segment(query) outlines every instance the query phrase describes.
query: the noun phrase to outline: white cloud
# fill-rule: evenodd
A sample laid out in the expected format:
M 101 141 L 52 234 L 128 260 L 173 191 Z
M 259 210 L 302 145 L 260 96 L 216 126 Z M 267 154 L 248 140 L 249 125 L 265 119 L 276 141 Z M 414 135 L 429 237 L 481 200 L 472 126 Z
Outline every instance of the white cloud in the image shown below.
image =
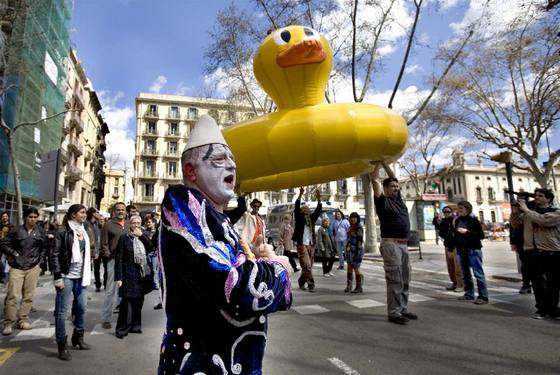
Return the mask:
M 420 65 L 416 64 L 408 66 L 405 69 L 405 73 L 409 74 L 413 74 L 415 73 L 424 71 L 424 70 Z
M 459 2 L 459 0 L 438 0 L 438 1 L 441 6 L 441 7 L 443 10 L 447 10 L 456 6 Z
M 107 149 L 105 153 L 106 160 L 110 167 L 117 168 L 132 167 L 135 150 L 135 126 L 134 121 L 135 115 L 133 107 L 119 104 L 119 101 L 125 96 L 121 91 L 113 95 L 107 91 L 99 91 L 98 95 L 103 108 L 102 115 L 109 128 L 110 133 L 106 135 Z
M 185 81 L 182 81 L 177 84 L 176 92 L 175 90 L 175 95 L 179 95 L 183 96 L 187 95 L 187 93 L 191 91 L 191 87 L 190 87 L 183 82 Z
M 160 74 L 152 84 L 149 89 L 150 92 L 159 93 L 160 93 L 161 89 L 164 87 L 167 82 L 167 78 L 165 76 L 161 75 Z

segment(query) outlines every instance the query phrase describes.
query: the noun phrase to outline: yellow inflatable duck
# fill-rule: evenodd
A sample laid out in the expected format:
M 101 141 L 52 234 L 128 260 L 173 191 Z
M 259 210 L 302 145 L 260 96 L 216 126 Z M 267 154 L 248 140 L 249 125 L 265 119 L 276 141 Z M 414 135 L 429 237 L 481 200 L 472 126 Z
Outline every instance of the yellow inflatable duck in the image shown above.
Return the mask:
M 357 103 L 325 103 L 324 93 L 332 66 L 332 50 L 327 40 L 315 30 L 301 26 L 289 26 L 272 32 L 265 39 L 256 53 L 253 64 L 255 77 L 269 96 L 274 100 L 278 110 L 231 126 L 223 130 L 224 136 L 236 158 L 238 168 L 237 175 L 240 191 L 247 192 L 282 189 L 291 187 L 318 184 L 362 174 L 371 170 L 373 161 L 393 159 L 401 155 L 406 146 L 408 135 L 407 125 L 403 118 L 390 110 L 376 105 Z

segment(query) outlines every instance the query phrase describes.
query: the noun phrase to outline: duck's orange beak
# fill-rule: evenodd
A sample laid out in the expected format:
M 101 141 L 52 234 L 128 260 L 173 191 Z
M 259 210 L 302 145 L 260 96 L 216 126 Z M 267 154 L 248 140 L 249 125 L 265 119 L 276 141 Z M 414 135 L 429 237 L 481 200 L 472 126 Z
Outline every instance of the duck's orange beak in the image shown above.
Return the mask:
M 326 53 L 319 40 L 305 40 L 292 46 L 278 54 L 276 60 L 277 64 L 282 67 L 287 67 L 306 64 L 320 63 L 326 59 Z

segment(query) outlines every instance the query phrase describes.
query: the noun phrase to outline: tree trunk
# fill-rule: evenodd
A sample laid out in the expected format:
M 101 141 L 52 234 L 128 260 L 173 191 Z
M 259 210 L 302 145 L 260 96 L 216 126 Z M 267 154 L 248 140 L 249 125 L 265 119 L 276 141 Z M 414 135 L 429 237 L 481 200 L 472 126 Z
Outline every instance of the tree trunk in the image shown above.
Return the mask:
M 10 159 L 13 174 L 14 182 L 14 187 L 16 199 L 18 216 L 17 215 L 18 225 L 23 225 L 23 214 L 22 199 L 20 187 L 20 177 L 19 170 L 15 156 L 15 151 L 13 145 L 12 134 L 12 130 L 6 130 L 5 132 L 9 149 Z
M 373 193 L 373 189 L 371 183 L 370 177 L 367 173 L 361 176 L 364 195 L 365 217 L 364 230 L 365 228 L 365 235 L 364 252 L 369 253 L 378 254 L 379 252 L 377 241 L 377 235 L 375 213 L 374 208 Z

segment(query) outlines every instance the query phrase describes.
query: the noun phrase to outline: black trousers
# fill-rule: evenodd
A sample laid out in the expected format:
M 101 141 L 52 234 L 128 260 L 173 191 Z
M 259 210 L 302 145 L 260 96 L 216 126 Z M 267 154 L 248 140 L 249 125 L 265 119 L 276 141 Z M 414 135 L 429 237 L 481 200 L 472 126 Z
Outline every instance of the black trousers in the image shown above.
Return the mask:
M 283 254 L 284 256 L 288 257 L 290 265 L 291 265 L 294 270 L 297 270 L 297 265 L 293 256 L 291 256 L 291 251 L 284 249 Z
M 128 334 L 131 330 L 136 331 L 141 329 L 141 313 L 143 305 L 144 300 L 144 296 L 136 298 L 122 298 L 121 300 L 118 317 L 116 329 L 116 333 L 124 336 L 124 335 Z
M 522 246 L 517 246 L 517 253 L 519 257 L 520 262 L 523 287 L 529 287 L 531 284 L 530 277 L 530 271 L 527 258 L 527 253 L 523 248 Z
M 103 278 L 103 284 L 104 288 L 106 288 L 107 276 L 107 259 L 104 257 L 99 256 L 98 258 L 93 260 L 94 269 L 95 285 L 97 289 L 100 289 L 102 284 L 101 285 L 100 272 L 101 262 L 103 262 L 104 271 Z
M 332 271 L 333 266 L 335 258 L 334 257 L 328 258 L 323 257 L 322 260 L 322 264 L 323 274 L 326 274 Z
M 548 314 L 552 316 L 559 316 L 560 312 L 558 307 L 560 295 L 560 251 L 550 251 L 528 250 L 526 254 L 530 271 L 531 279 L 536 305 L 537 311 L 543 314 Z

